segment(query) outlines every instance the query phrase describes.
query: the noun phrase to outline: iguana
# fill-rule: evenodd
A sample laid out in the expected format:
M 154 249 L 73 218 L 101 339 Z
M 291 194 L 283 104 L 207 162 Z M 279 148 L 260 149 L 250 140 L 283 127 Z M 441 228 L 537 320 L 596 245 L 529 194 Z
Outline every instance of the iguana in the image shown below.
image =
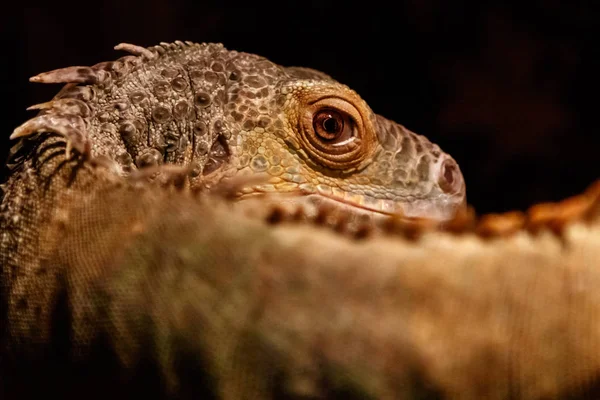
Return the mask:
M 41 113 L 17 128 L 1 209 L 0 387 L 2 398 L 30 398 L 53 395 L 69 398 L 248 398 L 532 398 L 592 396 L 600 364 L 596 356 L 600 302 L 597 298 L 600 186 L 558 205 L 538 205 L 527 213 L 475 217 L 465 206 L 465 184 L 455 161 L 429 141 L 373 113 L 357 94 L 321 72 L 299 67 L 284 68 L 257 56 L 227 50 L 220 45 L 177 42 L 146 48 L 123 44 L 116 47 L 135 55 L 90 67 L 73 67 L 38 75 L 32 81 L 67 84 L 53 101 L 33 107 Z

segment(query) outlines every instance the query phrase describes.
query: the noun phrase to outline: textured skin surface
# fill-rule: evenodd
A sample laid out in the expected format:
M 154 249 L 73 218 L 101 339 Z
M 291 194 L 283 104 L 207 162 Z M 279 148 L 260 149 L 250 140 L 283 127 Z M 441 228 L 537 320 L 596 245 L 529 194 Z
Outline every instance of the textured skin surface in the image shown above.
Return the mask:
M 180 189 L 110 184 L 90 195 L 77 194 L 67 223 L 58 215 L 40 243 L 42 263 L 27 284 L 36 294 L 9 299 L 8 330 L 3 343 L 2 374 L 7 398 L 36 398 L 53 394 L 68 398 L 179 398 L 272 399 L 287 398 L 416 399 L 430 398 L 493 399 L 595 399 L 598 394 L 600 300 L 599 296 L 600 190 L 579 202 L 578 218 L 564 225 L 559 236 L 544 228 L 534 235 L 524 230 L 486 240 L 469 227 L 461 234 L 427 231 L 412 241 L 396 235 L 383 235 L 360 241 L 307 224 L 272 226 L 231 211 L 226 202 Z M 546 215 L 546 226 L 558 224 L 566 210 Z
M 205 123 L 211 140 L 207 155 L 186 156 L 203 142 L 194 140 L 139 165 L 163 130 L 160 105 L 151 101 L 152 107 L 116 106 L 114 101 L 125 94 L 105 64 L 91 68 L 72 68 L 37 76 L 37 81 L 97 81 L 93 86 L 68 86 L 60 96 L 72 96 L 41 107 L 48 111 L 14 131 L 22 137 L 13 154 L 13 174 L 4 187 L 1 215 L 0 398 L 39 398 L 50 394 L 70 398 L 177 398 L 270 399 L 284 398 L 417 399 L 427 398 L 504 399 L 597 398 L 600 359 L 597 355 L 599 336 L 600 185 L 560 204 L 540 204 L 525 213 L 476 217 L 462 213 L 440 226 L 437 221 L 397 218 L 347 228 L 347 215 L 322 203 L 315 215 L 302 215 L 303 209 L 235 201 L 253 176 L 218 184 L 216 179 L 243 164 L 238 145 L 270 137 L 297 168 L 305 168 L 306 179 L 327 175 L 321 164 L 268 135 L 255 130 L 231 130 L 225 105 L 212 109 L 217 97 L 211 90 Z M 377 123 L 370 166 L 333 181 L 339 190 L 348 180 L 357 179 L 393 147 L 401 161 L 402 148 L 436 147 L 371 113 Z M 294 67 L 278 85 L 302 86 L 285 95 L 276 122 L 303 119 L 294 102 L 306 102 L 315 86 L 333 84 L 322 73 Z M 128 84 L 150 85 L 138 75 L 149 68 L 158 53 L 169 51 L 123 46 L 142 55 L 120 61 Z M 137 120 L 149 123 L 144 140 L 127 142 L 119 130 L 138 134 Z M 437 177 L 403 185 L 414 190 L 439 184 Z M 351 113 L 370 113 L 366 105 L 353 96 Z M 415 145 L 389 145 L 380 138 L 395 138 L 397 134 Z M 214 133 L 216 119 L 232 134 L 229 139 Z M 394 164 L 367 176 L 379 179 L 401 164 Z M 161 165 L 166 163 L 200 164 L 199 170 Z M 243 75 L 265 60 L 240 54 L 242 60 L 254 60 Z M 357 96 L 342 86 L 335 86 L 338 94 Z M 282 136 L 299 133 L 290 123 Z M 119 156 L 126 149 L 133 163 Z M 172 101 L 171 114 L 182 98 Z M 106 139 L 119 132 L 118 141 Z
M 239 194 L 245 197 L 264 192 L 291 192 L 303 194 L 296 201 L 337 201 L 381 212 L 444 219 L 451 218 L 465 203 L 464 182 L 456 162 L 428 140 L 374 113 L 355 92 L 322 73 L 305 68 L 279 66 L 259 56 L 227 50 L 221 44 L 199 44 L 176 42 L 147 49 L 125 44 L 116 47 L 139 54 L 90 67 L 71 67 L 42 74 L 31 79 L 36 82 L 76 82 L 84 85 L 69 84 L 54 101 L 37 107 L 43 109 L 43 114 L 29 121 L 15 131 L 14 138 L 45 130 L 56 131 L 66 136 L 72 146 L 87 156 L 109 161 L 117 174 L 125 176 L 135 169 L 168 163 L 189 166 L 191 186 L 210 186 L 225 177 L 264 174 L 266 182 L 244 188 Z M 324 138 L 317 134 L 317 126 L 327 122 L 318 118 L 319 113 L 334 111 L 344 125 L 340 136 Z

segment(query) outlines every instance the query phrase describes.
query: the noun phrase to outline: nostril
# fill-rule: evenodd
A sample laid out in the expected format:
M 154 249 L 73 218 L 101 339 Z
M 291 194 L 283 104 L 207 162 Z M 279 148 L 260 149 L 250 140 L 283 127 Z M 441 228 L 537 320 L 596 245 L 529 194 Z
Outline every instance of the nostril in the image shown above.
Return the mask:
M 460 190 L 461 182 L 460 172 L 457 163 L 452 159 L 448 158 L 443 161 L 441 166 L 440 173 L 438 180 L 438 184 L 443 191 L 447 193 L 455 193 Z

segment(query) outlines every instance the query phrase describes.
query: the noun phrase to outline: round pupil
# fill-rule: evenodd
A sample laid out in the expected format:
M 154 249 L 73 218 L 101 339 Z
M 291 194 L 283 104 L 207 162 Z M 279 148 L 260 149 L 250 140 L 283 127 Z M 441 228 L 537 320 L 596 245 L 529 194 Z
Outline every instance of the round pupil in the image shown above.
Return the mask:
M 334 117 L 332 115 L 328 115 L 323 121 L 322 125 L 325 130 L 326 131 L 330 133 L 336 133 L 338 132 L 340 128 L 340 124 L 338 120 Z

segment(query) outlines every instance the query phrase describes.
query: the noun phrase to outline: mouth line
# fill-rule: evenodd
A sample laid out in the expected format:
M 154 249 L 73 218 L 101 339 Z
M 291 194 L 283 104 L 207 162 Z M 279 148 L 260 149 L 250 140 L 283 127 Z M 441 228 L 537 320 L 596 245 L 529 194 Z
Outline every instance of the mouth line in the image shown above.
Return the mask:
M 313 195 L 319 196 L 325 199 L 347 206 L 368 212 L 375 214 L 387 216 L 402 216 L 402 214 L 395 212 L 388 212 L 369 207 L 361 204 L 338 197 L 329 195 L 322 193 L 307 193 L 308 196 Z
M 271 195 L 282 196 L 298 196 L 304 198 L 325 200 L 331 203 L 335 203 L 341 208 L 350 208 L 377 215 L 392 217 L 393 216 L 401 216 L 404 214 L 397 212 L 387 211 L 375 208 L 350 200 L 318 191 L 309 191 L 301 189 L 283 191 L 279 192 L 267 190 L 263 190 L 259 187 L 254 187 L 252 192 L 243 194 L 238 196 L 238 200 L 242 200 L 245 198 L 263 195 L 267 196 Z M 396 203 L 390 200 L 376 199 L 376 200 L 388 202 L 391 205 Z M 367 196 L 359 195 L 355 195 L 363 198 L 367 198 Z
M 313 207 L 323 204 L 332 206 L 341 210 L 345 209 L 356 214 L 367 214 L 372 216 L 408 219 L 428 219 L 442 221 L 451 219 L 458 211 L 461 205 L 449 199 L 442 199 L 438 201 L 434 199 L 416 199 L 408 201 L 396 201 L 389 199 L 374 198 L 363 194 L 342 191 L 342 195 L 332 194 L 330 190 L 312 190 L 308 188 L 296 187 L 278 188 L 274 185 L 259 185 L 247 186 L 236 194 L 239 201 L 250 197 L 267 196 L 275 200 L 279 197 L 284 203 L 309 204 Z

